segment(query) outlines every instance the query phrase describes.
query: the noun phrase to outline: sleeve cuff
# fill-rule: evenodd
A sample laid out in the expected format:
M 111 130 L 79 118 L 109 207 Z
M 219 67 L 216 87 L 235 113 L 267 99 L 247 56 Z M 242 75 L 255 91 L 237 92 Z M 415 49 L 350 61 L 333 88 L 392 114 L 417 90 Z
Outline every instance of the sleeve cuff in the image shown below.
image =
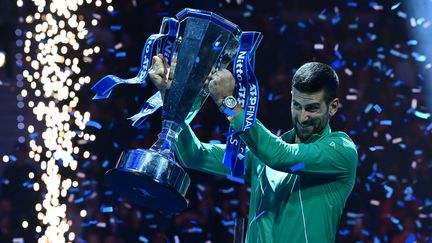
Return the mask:
M 242 110 L 232 121 L 231 119 L 230 126 L 236 131 L 240 131 L 242 129 L 242 125 L 244 117 L 244 110 Z

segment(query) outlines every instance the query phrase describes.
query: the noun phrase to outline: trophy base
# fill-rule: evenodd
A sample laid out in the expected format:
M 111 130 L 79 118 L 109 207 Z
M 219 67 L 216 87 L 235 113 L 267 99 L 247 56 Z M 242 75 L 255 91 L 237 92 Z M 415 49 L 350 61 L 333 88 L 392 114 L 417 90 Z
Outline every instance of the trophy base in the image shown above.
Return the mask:
M 165 214 L 171 214 L 180 212 L 187 208 L 188 203 L 184 197 L 190 182 L 190 178 L 181 166 L 178 165 L 174 160 L 155 151 L 151 150 L 138 149 L 123 152 L 117 164 L 116 168 L 109 170 L 106 174 L 106 179 L 111 188 L 120 194 L 128 198 L 132 203 L 146 207 L 156 211 L 159 211 Z

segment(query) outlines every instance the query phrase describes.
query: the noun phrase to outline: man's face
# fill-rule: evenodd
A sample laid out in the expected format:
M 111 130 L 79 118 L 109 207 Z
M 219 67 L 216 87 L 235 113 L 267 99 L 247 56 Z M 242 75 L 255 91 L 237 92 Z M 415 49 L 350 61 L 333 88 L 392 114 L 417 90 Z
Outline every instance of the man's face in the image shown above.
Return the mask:
M 293 125 L 296 133 L 297 138 L 302 142 L 305 142 L 311 135 L 315 134 L 320 133 L 327 124 L 332 116 L 335 114 L 338 108 L 338 100 L 337 98 L 328 104 L 325 102 L 324 95 L 324 89 L 314 93 L 303 93 L 294 88 L 293 87 L 292 94 L 292 99 L 291 108 Z

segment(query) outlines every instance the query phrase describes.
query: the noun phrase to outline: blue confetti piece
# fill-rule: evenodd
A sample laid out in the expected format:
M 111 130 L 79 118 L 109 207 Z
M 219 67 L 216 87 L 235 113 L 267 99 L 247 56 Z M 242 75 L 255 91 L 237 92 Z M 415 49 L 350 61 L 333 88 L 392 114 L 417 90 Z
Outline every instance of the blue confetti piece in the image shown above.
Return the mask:
M 351 231 L 347 229 L 343 229 L 345 230 L 339 230 L 339 235 L 343 236 L 347 236 L 351 234 Z
M 347 225 L 351 225 L 352 226 L 357 224 L 356 221 L 357 220 L 355 220 L 349 219 L 351 220 L 347 220 L 346 223 Z
M 287 27 L 287 25 L 285 24 L 283 25 L 279 28 L 279 33 L 282 34 L 286 31 Z
M 423 154 L 423 150 L 415 150 L 414 153 L 415 156 L 422 155 Z
M 369 6 L 373 8 L 374 8 L 379 5 L 377 4 L 379 3 L 371 1 L 370 3 L 369 1 Z
M 347 6 L 349 7 L 353 7 L 354 8 L 358 7 L 358 3 L 356 2 L 349 1 L 348 3 L 347 1 Z
M 164 17 L 169 15 L 169 13 L 165 11 L 163 12 L 158 12 L 158 16 Z
M 327 11 L 327 9 L 324 9 L 319 13 L 318 18 L 322 20 L 326 20 L 327 18 L 327 16 L 325 15 Z
M 135 73 L 138 72 L 139 68 L 140 67 L 135 66 L 134 67 L 130 67 L 129 70 L 129 72 Z
M 222 209 L 219 207 L 215 207 L 215 212 L 219 214 L 223 213 L 222 212 Z
M 347 217 L 352 218 L 361 218 L 365 216 L 363 215 L 365 214 L 361 213 L 347 212 Z
M 230 204 L 235 206 L 240 204 L 240 201 L 236 199 L 232 199 L 228 202 L 230 202 Z
M 334 51 L 334 52 L 338 59 L 342 60 L 343 58 L 342 54 L 337 50 Z
M 92 182 L 90 180 L 86 180 L 81 183 L 82 186 L 86 186 L 91 185 Z
M 197 188 L 201 191 L 205 191 L 205 186 L 201 184 L 197 184 Z
M 377 58 L 379 58 L 379 59 L 383 60 L 387 57 L 385 56 L 387 55 L 380 53 L 378 55 L 377 53 Z
M 412 56 L 416 61 L 421 62 L 425 62 L 426 60 L 426 56 L 424 55 L 422 55 L 416 52 L 412 52 Z
M 147 238 L 144 236 L 139 236 L 138 240 L 141 242 L 149 243 L 147 242 L 149 242 L 148 238 Z
M 101 210 L 102 213 L 108 213 L 113 212 L 113 207 L 102 207 Z
M 198 129 L 202 127 L 202 125 L 200 124 L 196 124 L 192 125 L 193 130 L 194 129 Z
M 400 222 L 400 220 L 393 216 L 391 216 L 390 219 L 391 222 L 395 224 L 399 224 Z
M 92 192 L 92 190 L 88 189 L 89 190 L 85 190 L 83 193 L 84 196 L 90 195 Z
M 79 188 L 76 188 L 72 187 L 67 190 L 71 193 L 78 193 L 80 191 Z
M 90 166 L 90 162 L 91 161 L 87 160 L 83 162 L 81 166 L 83 167 L 81 168 L 88 168 Z
M 202 201 L 203 198 L 201 192 L 198 191 L 197 193 L 197 197 L 199 201 Z
M 396 4 L 391 7 L 391 9 L 392 11 L 398 8 L 399 7 L 401 3 L 400 2 Z
M 243 13 L 243 17 L 245 17 L 246 18 L 251 16 L 252 14 L 252 12 L 250 11 L 246 11 L 244 12 Z
M 372 191 L 371 190 L 371 188 L 369 184 L 367 183 L 365 183 L 365 187 L 368 192 Z
M 427 132 L 428 131 L 432 130 L 432 121 L 426 128 Z
M 226 227 L 227 226 L 234 226 L 234 220 L 221 220 L 222 224 Z
M 418 44 L 418 41 L 416 40 L 409 40 L 405 43 L 408 45 L 413 46 Z
M 387 126 L 391 126 L 392 124 L 392 120 L 381 120 L 380 123 L 380 125 Z
M 348 29 L 352 29 L 350 30 L 357 29 L 358 28 L 358 24 L 354 23 L 356 24 L 350 24 L 348 25 Z
M 231 188 L 224 189 L 220 189 L 219 191 L 225 194 L 230 193 L 235 191 L 235 188 L 233 187 L 229 187 Z
M 99 123 L 95 121 L 89 121 L 84 125 L 94 127 L 97 129 L 101 129 L 102 127 L 103 126 Z
M 350 133 L 348 134 L 354 136 L 358 134 L 359 133 L 355 130 L 351 130 L 347 133 Z
M 399 57 L 403 59 L 408 59 L 409 56 L 406 54 L 400 52 L 394 49 L 391 49 L 390 52 L 390 54 L 395 55 L 393 56 Z
M 95 41 L 95 38 L 93 37 L 88 37 L 90 38 L 86 38 L 86 44 L 90 45 L 91 44 Z
M 406 83 L 405 82 L 404 80 L 397 80 L 396 82 L 395 80 L 394 87 L 398 87 Z
M 126 52 L 117 52 L 115 55 L 116 58 L 125 57 L 126 57 Z
M 430 113 L 426 113 L 422 112 L 416 110 L 415 112 L 414 110 L 414 115 L 422 119 L 430 119 L 428 118 L 432 115 Z
M 271 101 L 273 100 L 273 93 L 269 93 L 268 96 L 268 100 Z
M 31 140 L 35 140 L 39 135 L 39 133 L 35 132 L 30 134 L 29 133 L 29 137 Z
M 377 35 L 369 32 L 366 33 L 367 38 L 371 41 L 373 41 L 377 39 Z
M 243 160 L 245 157 L 243 154 L 239 153 L 239 155 L 238 153 L 236 157 L 240 160 Z
M 245 7 L 247 10 L 252 11 L 254 10 L 254 6 L 251 4 L 246 4 Z
M 120 25 L 114 25 L 110 26 L 110 29 L 114 31 L 117 31 L 122 29 L 122 26 Z
M 368 104 L 364 110 L 364 114 L 365 112 L 366 114 L 370 112 L 370 111 L 373 107 L 373 104 Z
M 298 170 L 304 169 L 305 168 L 305 164 L 303 163 L 299 163 L 295 165 L 290 168 L 291 171 L 294 172 Z
M 407 18 L 407 14 L 405 12 L 399 11 L 398 10 L 397 15 L 400 17 L 406 19 Z
M 17 157 L 14 155 L 12 154 L 8 156 L 9 158 L 12 162 L 16 162 L 17 161 Z
M 384 189 L 387 191 L 386 196 L 388 198 L 390 198 L 392 196 L 394 189 L 387 185 L 384 185 Z
M 108 190 L 103 193 L 107 196 L 109 196 L 113 195 L 113 191 L 109 190 Z
M 410 234 L 409 235 L 405 242 L 407 243 L 411 243 L 418 242 L 416 240 L 416 236 L 412 233 Z
M 341 18 L 340 19 L 340 14 L 338 13 L 334 18 L 333 16 L 331 23 L 332 21 L 332 25 L 337 25 L 335 24 L 339 23 Z
M 107 168 L 109 164 L 109 162 L 110 161 L 106 160 L 102 163 L 102 167 L 104 168 Z
M 373 107 L 373 108 L 377 113 L 381 113 L 382 112 L 382 108 L 377 104 L 376 103 Z
M 341 61 L 340 60 L 336 60 L 334 61 L 333 61 L 331 65 L 334 69 L 338 69 L 342 67 L 343 65 Z
M 121 12 L 118 10 L 114 10 L 113 11 L 112 10 L 110 14 L 112 15 L 110 16 L 116 16 Z
M 417 227 L 420 229 L 422 228 L 422 224 L 421 224 L 420 220 L 416 219 L 415 222 Z
M 75 199 L 74 202 L 75 204 L 79 204 L 83 202 L 84 202 L 84 198 L 82 196 L 81 198 Z
M 301 22 L 298 22 L 297 25 L 299 28 L 305 29 L 307 27 L 305 23 Z
M 405 203 L 402 201 L 401 200 L 397 200 L 396 204 L 398 204 L 396 205 L 402 208 L 405 207 Z

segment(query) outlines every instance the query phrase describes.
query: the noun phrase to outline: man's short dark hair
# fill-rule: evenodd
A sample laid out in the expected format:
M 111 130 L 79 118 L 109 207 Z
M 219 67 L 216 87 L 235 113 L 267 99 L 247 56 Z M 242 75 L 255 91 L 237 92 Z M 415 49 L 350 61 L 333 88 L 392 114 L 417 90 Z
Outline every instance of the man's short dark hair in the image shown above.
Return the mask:
M 339 79 L 334 69 L 328 65 L 323 63 L 317 62 L 310 62 L 301 66 L 296 72 L 293 77 L 292 82 L 292 87 L 303 93 L 312 93 L 317 92 L 323 89 L 325 93 L 324 98 L 328 105 L 332 100 L 336 98 L 337 94 L 337 90 L 339 85 Z

